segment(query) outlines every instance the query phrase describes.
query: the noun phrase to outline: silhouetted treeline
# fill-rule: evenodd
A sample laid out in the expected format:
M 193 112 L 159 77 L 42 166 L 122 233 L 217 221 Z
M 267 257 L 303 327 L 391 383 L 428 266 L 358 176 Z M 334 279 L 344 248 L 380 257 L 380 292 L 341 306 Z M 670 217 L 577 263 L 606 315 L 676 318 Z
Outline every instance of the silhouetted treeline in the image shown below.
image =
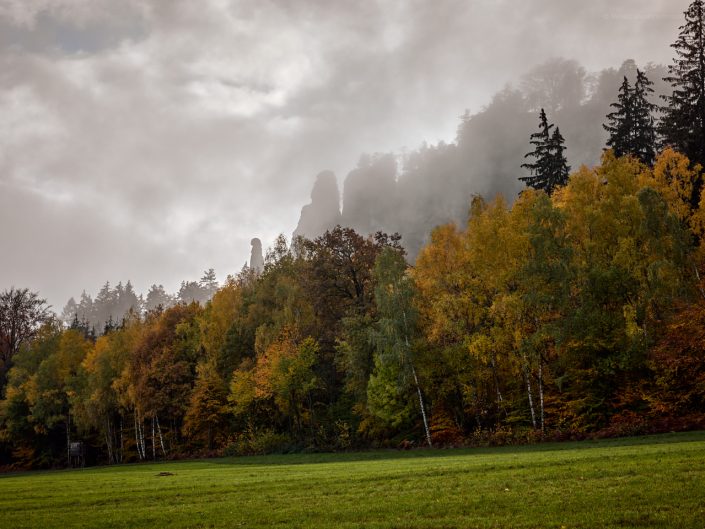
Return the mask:
M 218 283 L 213 268 L 205 271 L 200 281 L 182 281 L 178 293 L 168 294 L 162 285 L 152 285 L 146 295 L 137 295 L 130 281 L 123 286 L 121 281 L 112 289 L 109 282 L 105 283 L 94 299 L 83 290 L 78 303 L 72 296 L 62 310 L 61 319 L 65 325 L 80 329 L 87 335 L 97 336 L 118 325 L 132 312 L 140 315 L 145 312 L 168 308 L 178 303 L 187 304 L 193 302 L 204 304 L 209 300 L 218 288 Z

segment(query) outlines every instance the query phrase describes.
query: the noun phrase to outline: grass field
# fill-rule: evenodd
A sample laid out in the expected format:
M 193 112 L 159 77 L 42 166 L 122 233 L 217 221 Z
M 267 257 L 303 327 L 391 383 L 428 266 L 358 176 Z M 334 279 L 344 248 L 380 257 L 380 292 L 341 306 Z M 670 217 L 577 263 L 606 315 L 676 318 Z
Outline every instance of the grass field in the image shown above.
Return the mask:
M 249 527 L 491 528 L 502 527 L 543 528 L 671 527 L 675 528 L 705 528 L 705 431 L 638 438 L 489 449 L 273 456 L 131 465 L 78 470 L 23 473 L 0 477 L 0 528 L 137 527 L 202 528 Z M 174 475 L 158 476 L 165 471 Z

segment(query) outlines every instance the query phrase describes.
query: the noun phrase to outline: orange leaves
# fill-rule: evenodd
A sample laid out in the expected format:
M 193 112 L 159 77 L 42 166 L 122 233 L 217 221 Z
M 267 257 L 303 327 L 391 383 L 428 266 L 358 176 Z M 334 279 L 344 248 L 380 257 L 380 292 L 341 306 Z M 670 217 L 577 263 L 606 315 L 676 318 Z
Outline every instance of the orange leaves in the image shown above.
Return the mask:
M 246 360 L 234 373 L 230 388 L 230 400 L 237 414 L 245 414 L 256 401 L 265 401 L 273 399 L 279 409 L 288 414 L 292 408 L 300 405 L 300 399 L 318 386 L 318 381 L 312 369 L 318 353 L 318 344 L 311 338 L 299 339 L 295 330 L 287 327 L 281 333 L 277 339 L 272 343 L 257 357 L 256 361 Z
M 254 372 L 255 392 L 255 397 L 260 399 L 273 397 L 276 383 L 275 379 L 279 374 L 282 364 L 292 359 L 296 356 L 297 348 L 289 330 L 285 329 L 280 339 L 271 344 L 262 355 L 257 358 L 256 367 Z
M 700 299 L 699 302 L 685 306 L 677 313 L 667 327 L 664 335 L 650 354 L 649 365 L 655 375 L 653 389 L 647 394 L 651 408 L 656 412 L 672 416 L 682 416 L 694 413 L 703 414 L 705 403 L 705 332 L 705 306 Z

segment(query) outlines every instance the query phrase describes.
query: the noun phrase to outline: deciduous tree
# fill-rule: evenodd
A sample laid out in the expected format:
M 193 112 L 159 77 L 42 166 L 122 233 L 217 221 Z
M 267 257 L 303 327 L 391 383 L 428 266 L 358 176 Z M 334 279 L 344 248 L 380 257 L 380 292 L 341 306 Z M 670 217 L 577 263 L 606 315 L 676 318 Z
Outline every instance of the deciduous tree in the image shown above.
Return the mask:
M 27 289 L 17 289 L 13 287 L 0 293 L 0 395 L 5 384 L 6 373 L 10 369 L 14 357 L 22 345 L 26 344 L 33 338 L 40 326 L 49 316 L 49 308 L 46 304 L 46 300 L 40 298 L 38 294 Z

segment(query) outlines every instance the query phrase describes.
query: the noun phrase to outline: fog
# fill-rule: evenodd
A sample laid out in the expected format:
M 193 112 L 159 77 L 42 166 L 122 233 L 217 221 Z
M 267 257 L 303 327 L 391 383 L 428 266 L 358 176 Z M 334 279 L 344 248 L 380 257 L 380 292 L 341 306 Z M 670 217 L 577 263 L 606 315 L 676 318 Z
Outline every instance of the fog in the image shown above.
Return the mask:
M 335 3 L 320 1 L 223 1 L 2 0 L 0 12 L 0 288 L 27 287 L 40 292 L 57 309 L 84 289 L 96 292 L 103 283 L 131 280 L 137 292 L 145 293 L 153 282 L 177 292 L 181 280 L 196 280 L 212 266 L 221 280 L 247 262 L 255 236 L 267 247 L 279 233 L 314 234 L 338 219 L 364 232 L 381 228 L 402 233 L 413 254 L 434 224 L 464 217 L 470 194 L 517 193 L 521 159 L 538 120 L 533 111 L 544 105 L 565 136 L 570 164 L 594 163 L 600 154 L 605 107 L 615 98 L 622 62 L 667 64 L 687 0 L 621 1 L 534 0 L 526 2 L 482 0 Z M 313 204 L 300 220 L 301 208 L 313 199 Z
M 335 187 L 333 173 L 325 172 L 318 176 L 308 205 L 304 206 L 295 234 L 314 238 L 339 223 L 352 227 L 364 235 L 379 231 L 401 233 L 410 261 L 414 259 L 422 245 L 426 243 L 433 227 L 450 222 L 461 225 L 466 221 L 471 199 L 475 194 L 490 199 L 501 193 L 510 203 L 525 186 L 517 178 L 529 174 L 521 166 L 529 149 L 527 138 L 538 129 L 538 113 L 543 107 L 567 140 L 569 161 L 575 169 L 582 165 L 592 166 L 598 163 L 607 139 L 603 125 L 623 77 L 634 83 L 638 66 L 633 60 L 625 61 L 618 69 L 610 68 L 589 75 L 577 61 L 554 58 L 530 70 L 522 76 L 517 88 L 507 87 L 493 96 L 491 103 L 476 114 L 467 113 L 461 117 L 454 142 L 423 146 L 411 152 L 364 155 L 345 179 L 342 195 L 342 212 L 337 209 L 341 196 Z M 658 104 L 670 88 L 663 80 L 666 70 L 663 66 L 648 64 L 641 68 L 654 83 L 653 103 Z

